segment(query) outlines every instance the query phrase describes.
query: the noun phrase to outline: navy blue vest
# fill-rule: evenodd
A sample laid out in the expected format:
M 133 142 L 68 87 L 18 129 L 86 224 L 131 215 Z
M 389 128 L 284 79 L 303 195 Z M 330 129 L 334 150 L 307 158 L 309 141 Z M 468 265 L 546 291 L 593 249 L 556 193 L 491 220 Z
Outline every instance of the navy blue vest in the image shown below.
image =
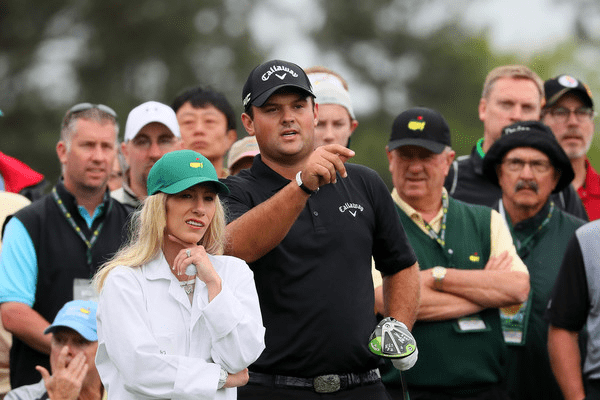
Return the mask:
M 61 181 L 56 186 L 57 192 L 78 226 L 89 240 L 100 223 L 104 222 L 103 226 L 96 242 L 92 248 L 92 262 L 88 265 L 86 252 L 87 246 L 69 223 L 50 194 L 18 211 L 14 216 L 23 223 L 31 238 L 37 255 L 38 279 L 33 309 L 51 323 L 60 309 L 65 303 L 73 299 L 73 283 L 75 278 L 90 279 L 97 269 L 115 253 L 127 237 L 127 228 L 130 209 L 108 196 L 105 200 L 103 214 L 95 220 L 91 229 L 87 225 L 84 219 L 79 214 L 74 196 L 67 191 Z M 33 349 L 14 336 L 10 354 L 11 387 L 18 387 L 39 382 L 40 374 L 34 369 L 37 364 L 49 369 L 49 356 Z

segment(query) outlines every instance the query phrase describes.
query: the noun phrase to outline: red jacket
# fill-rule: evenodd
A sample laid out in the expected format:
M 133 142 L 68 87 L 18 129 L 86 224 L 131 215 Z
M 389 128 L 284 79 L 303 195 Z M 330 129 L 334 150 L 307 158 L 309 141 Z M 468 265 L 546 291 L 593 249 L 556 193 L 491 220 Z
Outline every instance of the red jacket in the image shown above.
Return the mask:
M 44 175 L 41 174 L 35 171 L 19 160 L 0 152 L 0 173 L 4 181 L 5 191 L 15 193 L 20 193 L 22 190 L 31 186 L 37 185 L 44 181 Z

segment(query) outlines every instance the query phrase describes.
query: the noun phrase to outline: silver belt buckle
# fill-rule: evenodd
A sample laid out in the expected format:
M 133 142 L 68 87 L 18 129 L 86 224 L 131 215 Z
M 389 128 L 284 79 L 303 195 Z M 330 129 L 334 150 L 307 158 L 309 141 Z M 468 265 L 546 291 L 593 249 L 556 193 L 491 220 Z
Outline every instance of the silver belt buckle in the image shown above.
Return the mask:
M 334 392 L 339 391 L 341 387 L 339 375 L 333 374 L 323 375 L 315 377 L 313 384 L 314 388 L 317 393 L 330 393 Z

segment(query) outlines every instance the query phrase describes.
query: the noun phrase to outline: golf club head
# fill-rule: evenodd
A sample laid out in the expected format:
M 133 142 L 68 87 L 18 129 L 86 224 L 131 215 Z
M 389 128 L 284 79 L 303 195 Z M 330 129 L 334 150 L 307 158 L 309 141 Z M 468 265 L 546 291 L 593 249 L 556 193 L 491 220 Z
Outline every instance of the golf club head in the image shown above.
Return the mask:
M 377 325 L 369 340 L 369 348 L 371 352 L 377 355 L 388 358 L 396 359 L 408 357 L 415 352 L 417 348 L 415 339 L 407 328 L 406 325 L 390 317 L 386 317 Z

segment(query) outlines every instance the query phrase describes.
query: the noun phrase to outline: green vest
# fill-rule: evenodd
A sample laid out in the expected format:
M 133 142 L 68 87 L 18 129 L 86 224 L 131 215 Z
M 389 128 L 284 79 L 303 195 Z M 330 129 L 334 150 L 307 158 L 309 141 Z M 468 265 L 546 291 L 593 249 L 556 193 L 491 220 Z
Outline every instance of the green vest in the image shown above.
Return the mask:
M 494 308 L 484 310 L 477 314 L 485 323 L 486 330 L 466 333 L 460 330 L 456 319 L 444 321 L 417 321 L 412 331 L 419 347 L 419 359 L 415 366 L 403 374 L 408 385 L 446 390 L 450 393 L 461 393 L 480 385 L 501 382 L 507 350 L 503 340 L 498 309 Z M 484 269 L 490 254 L 490 235 L 491 209 L 483 206 L 470 205 L 449 197 L 449 204 L 446 223 L 445 246 L 443 247 L 425 233 L 397 206 L 397 210 L 410 242 L 416 252 L 421 271 L 438 265 L 458 269 Z M 385 383 L 399 383 L 398 370 L 391 369 L 383 377 Z
M 509 346 L 507 385 L 512 398 L 517 400 L 536 398 L 548 400 L 558 400 L 563 398 L 551 370 L 547 348 L 548 325 L 544 315 L 567 245 L 577 228 L 584 224 L 583 221 L 555 207 L 546 226 L 539 228 L 548 215 L 550 208 L 548 202 L 537 215 L 514 226 L 508 221 L 514 243 L 528 243 L 522 248 L 518 249 L 518 253 L 528 269 L 530 276 L 530 299 L 531 303 L 525 343 L 525 346 Z

